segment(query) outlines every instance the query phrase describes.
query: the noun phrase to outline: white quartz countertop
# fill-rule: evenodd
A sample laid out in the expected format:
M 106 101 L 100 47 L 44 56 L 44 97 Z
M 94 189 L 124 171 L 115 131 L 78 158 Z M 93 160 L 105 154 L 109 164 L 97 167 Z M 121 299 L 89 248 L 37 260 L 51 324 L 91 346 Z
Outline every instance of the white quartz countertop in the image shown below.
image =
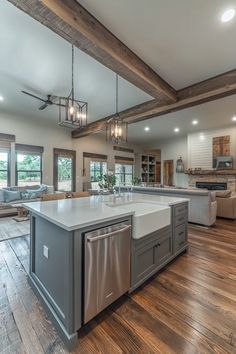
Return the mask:
M 64 199 L 64 200 L 38 202 L 24 203 L 23 205 L 32 212 L 68 231 L 72 231 L 74 230 L 108 221 L 114 220 L 123 217 L 130 216 L 135 214 L 135 203 L 144 203 L 153 204 L 153 210 L 158 209 L 154 207 L 158 205 L 169 206 L 185 202 L 188 202 L 188 199 L 155 195 L 151 195 L 139 193 L 122 193 L 122 197 L 115 197 L 113 195 L 107 196 L 94 196 L 83 198 Z M 119 204 L 123 205 L 125 204 L 130 205 L 130 208 L 119 208 Z

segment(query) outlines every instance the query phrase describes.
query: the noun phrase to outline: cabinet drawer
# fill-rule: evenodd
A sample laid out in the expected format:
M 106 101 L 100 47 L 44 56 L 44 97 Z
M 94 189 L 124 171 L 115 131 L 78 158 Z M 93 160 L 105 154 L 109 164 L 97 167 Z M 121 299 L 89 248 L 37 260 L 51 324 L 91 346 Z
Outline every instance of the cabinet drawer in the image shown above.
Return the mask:
M 182 224 L 184 224 L 188 222 L 188 215 L 186 211 L 182 211 L 184 212 L 178 214 L 178 215 L 174 217 L 174 227 L 176 227 Z
M 182 248 L 187 242 L 187 228 L 185 224 L 178 226 L 174 231 L 174 252 L 175 252 Z
M 179 205 L 174 208 L 174 216 L 177 217 L 182 214 L 185 213 L 189 212 L 188 211 L 188 205 L 186 204 L 181 204 L 183 205 Z

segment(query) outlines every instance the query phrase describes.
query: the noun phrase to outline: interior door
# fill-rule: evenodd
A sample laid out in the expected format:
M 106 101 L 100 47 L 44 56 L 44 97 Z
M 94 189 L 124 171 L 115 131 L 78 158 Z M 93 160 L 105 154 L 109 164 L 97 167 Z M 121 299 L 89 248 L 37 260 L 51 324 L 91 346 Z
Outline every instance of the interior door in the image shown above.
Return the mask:
M 157 183 L 161 183 L 161 163 L 162 162 L 158 161 L 156 163 L 156 181 Z
M 164 163 L 164 172 L 163 181 L 164 185 L 171 186 L 173 185 L 173 177 L 174 165 L 174 161 L 172 160 L 165 160 Z
M 55 190 L 67 192 L 70 192 L 75 191 L 76 187 L 75 185 L 76 179 L 76 152 L 71 150 L 59 149 L 54 148 L 54 184 Z

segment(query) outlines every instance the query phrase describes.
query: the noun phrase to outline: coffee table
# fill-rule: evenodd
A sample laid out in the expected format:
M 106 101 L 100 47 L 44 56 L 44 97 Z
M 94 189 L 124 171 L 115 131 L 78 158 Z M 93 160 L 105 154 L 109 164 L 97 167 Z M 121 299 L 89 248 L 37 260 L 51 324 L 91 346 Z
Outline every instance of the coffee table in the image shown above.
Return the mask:
M 17 209 L 18 215 L 12 219 L 18 222 L 26 221 L 29 220 L 29 211 L 20 203 L 16 204 L 11 204 L 12 207 Z

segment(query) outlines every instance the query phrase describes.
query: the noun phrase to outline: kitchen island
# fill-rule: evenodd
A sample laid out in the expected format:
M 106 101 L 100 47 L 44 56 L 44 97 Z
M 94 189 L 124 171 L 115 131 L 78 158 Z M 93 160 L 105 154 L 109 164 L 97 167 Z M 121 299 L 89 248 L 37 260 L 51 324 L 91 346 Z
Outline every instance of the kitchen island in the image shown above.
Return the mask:
M 31 226 L 30 266 L 29 281 L 32 287 L 41 300 L 67 346 L 72 349 L 77 343 L 77 331 L 98 313 L 127 291 L 131 292 L 168 263 L 187 249 L 187 227 L 188 199 L 125 193 L 122 197 L 108 196 L 95 196 L 84 198 L 43 202 L 25 203 L 25 207 L 30 210 Z

